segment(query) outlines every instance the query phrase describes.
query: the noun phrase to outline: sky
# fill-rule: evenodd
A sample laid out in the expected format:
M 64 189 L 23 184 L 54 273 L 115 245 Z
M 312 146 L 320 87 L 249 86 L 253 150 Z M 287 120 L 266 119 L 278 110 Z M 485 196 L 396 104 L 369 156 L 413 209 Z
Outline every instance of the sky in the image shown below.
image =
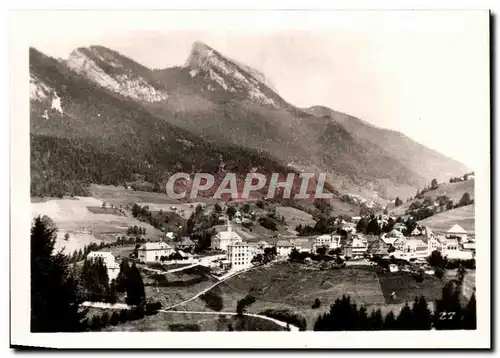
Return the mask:
M 329 11 L 233 12 L 229 11 L 121 12 L 101 12 L 83 11 L 32 15 L 31 23 L 36 30 L 29 33 L 30 45 L 51 56 L 66 58 L 72 50 L 80 46 L 102 45 L 113 49 L 149 67 L 160 68 L 183 65 L 194 41 L 201 41 L 229 57 L 260 70 L 274 83 L 278 93 L 289 102 L 300 107 L 322 105 L 360 118 L 377 126 L 400 131 L 415 140 L 474 169 L 478 157 L 473 145 L 489 134 L 489 42 L 488 13 L 479 11 Z

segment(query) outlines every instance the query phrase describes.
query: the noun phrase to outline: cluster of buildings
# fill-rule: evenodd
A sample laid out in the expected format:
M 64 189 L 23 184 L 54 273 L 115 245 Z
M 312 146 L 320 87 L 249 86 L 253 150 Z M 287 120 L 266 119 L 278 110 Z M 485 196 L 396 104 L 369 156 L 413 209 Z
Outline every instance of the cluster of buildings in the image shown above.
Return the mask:
M 384 233 L 379 236 L 372 235 L 352 234 L 348 235 L 347 238 L 342 238 L 338 235 L 321 235 L 314 239 L 313 248 L 314 253 L 320 247 L 325 247 L 328 251 L 334 249 L 340 249 L 343 256 L 353 258 L 360 258 L 366 255 L 378 255 L 384 257 L 393 257 L 406 260 L 421 259 L 428 257 L 434 251 L 440 251 L 444 257 L 451 259 L 472 259 L 475 255 L 475 242 L 468 237 L 468 233 L 459 225 L 455 225 L 446 232 L 439 234 L 433 233 L 431 229 L 427 227 L 416 227 L 407 238 L 403 233 L 406 227 L 396 224 L 393 230 L 387 233 Z

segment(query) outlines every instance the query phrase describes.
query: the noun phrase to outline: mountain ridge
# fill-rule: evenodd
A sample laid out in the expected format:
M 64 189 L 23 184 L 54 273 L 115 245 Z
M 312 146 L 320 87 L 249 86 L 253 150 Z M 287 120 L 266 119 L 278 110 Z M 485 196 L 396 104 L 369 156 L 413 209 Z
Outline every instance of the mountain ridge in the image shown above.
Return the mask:
M 298 108 L 287 102 L 259 78 L 258 71 L 252 74 L 249 67 L 227 58 L 207 45 L 196 42 L 184 66 L 158 70 L 150 69 L 114 51 L 101 46 L 75 49 L 67 60 L 59 61 L 61 76 L 69 79 L 82 77 L 120 99 L 115 106 L 123 106 L 122 99 L 133 110 L 137 110 L 150 119 L 153 128 L 172 125 L 206 141 L 230 147 L 240 147 L 268 155 L 284 165 L 291 163 L 307 170 L 318 172 L 327 170 L 329 183 L 347 192 L 373 197 L 389 197 L 405 193 L 409 194 L 424 184 L 437 171 L 427 170 L 424 177 L 420 175 L 420 165 L 411 166 L 401 161 L 414 156 L 411 146 L 424 147 L 409 139 L 398 142 L 399 150 L 411 152 L 400 156 L 392 150 L 387 150 L 374 140 L 366 139 L 376 131 L 391 131 L 374 127 L 367 131 L 365 121 L 326 108 L 327 113 L 311 113 L 311 109 Z M 30 93 L 32 105 L 39 102 L 38 93 L 44 93 L 45 81 L 36 80 L 46 64 L 30 65 L 33 81 Z M 91 132 L 104 124 L 95 119 L 85 122 L 86 114 L 75 119 L 79 124 L 80 136 L 87 131 Z M 143 131 L 139 128 L 132 130 L 126 125 L 138 126 L 135 120 L 124 126 L 118 122 L 111 127 L 105 125 L 100 131 L 114 136 L 113 129 L 123 127 L 127 132 Z M 49 134 L 38 117 L 32 119 L 32 130 Z M 61 136 L 78 134 L 70 127 L 58 129 Z M 462 174 L 462 170 L 458 168 L 452 174 Z M 96 102 L 95 97 L 87 96 L 88 100 Z M 63 111 L 66 99 L 63 94 L 62 105 Z M 438 154 L 437 162 L 444 156 Z M 49 83 L 55 79 L 49 76 Z M 347 118 L 354 119 L 350 124 Z

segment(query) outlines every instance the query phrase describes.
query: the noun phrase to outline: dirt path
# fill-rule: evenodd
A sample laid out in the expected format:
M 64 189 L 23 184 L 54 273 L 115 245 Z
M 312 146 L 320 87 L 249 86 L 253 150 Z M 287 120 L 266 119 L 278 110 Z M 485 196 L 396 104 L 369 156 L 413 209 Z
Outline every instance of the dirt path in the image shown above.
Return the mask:
M 299 331 L 298 327 L 276 319 L 262 315 L 256 314 L 247 313 L 243 313 L 243 316 L 254 317 L 270 321 L 284 328 L 290 328 L 291 331 Z M 234 316 L 238 314 L 235 312 L 216 312 L 194 311 L 189 311 L 167 310 L 159 310 L 159 312 L 170 313 L 175 313 L 198 314 L 221 315 L 230 315 Z

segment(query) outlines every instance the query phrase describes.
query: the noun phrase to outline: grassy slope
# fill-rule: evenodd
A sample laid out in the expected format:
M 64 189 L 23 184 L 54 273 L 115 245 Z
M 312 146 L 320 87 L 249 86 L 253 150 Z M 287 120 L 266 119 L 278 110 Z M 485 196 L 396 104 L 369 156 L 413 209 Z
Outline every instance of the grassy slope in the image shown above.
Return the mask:
M 458 203 L 460 199 L 465 192 L 469 193 L 471 199 L 474 199 L 474 189 L 475 181 L 473 180 L 464 181 L 455 183 L 446 183 L 440 184 L 436 190 L 432 190 L 425 193 L 423 195 L 424 198 L 420 199 L 413 199 L 409 202 L 405 203 L 398 207 L 394 207 L 388 212 L 398 215 L 404 215 L 405 212 L 413 202 L 418 201 L 422 202 L 425 197 L 430 197 L 434 199 L 438 196 L 445 195 L 453 200 L 454 204 Z
M 419 222 L 419 224 L 430 227 L 433 230 L 437 232 L 446 231 L 456 224 L 460 225 L 460 226 L 470 234 L 475 234 L 475 204 L 462 207 L 440 213 L 425 219 Z

